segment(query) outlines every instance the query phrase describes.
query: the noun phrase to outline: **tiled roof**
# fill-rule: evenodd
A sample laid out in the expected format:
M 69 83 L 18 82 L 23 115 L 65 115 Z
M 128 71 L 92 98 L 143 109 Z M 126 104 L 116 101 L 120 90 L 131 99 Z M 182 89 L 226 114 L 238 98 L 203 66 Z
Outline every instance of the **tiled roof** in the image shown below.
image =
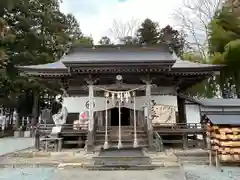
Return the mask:
M 76 59 L 80 57 L 78 56 L 73 54 L 71 55 L 67 55 L 64 57 L 59 61 L 52 63 L 36 65 L 22 66 L 19 68 L 26 69 L 47 69 L 51 70 L 58 69 L 67 69 L 67 67 L 62 63 L 64 62 L 71 59 Z M 219 67 L 215 65 L 203 64 L 197 63 L 186 61 L 181 60 L 177 60 L 172 67 L 173 69 L 186 68 L 202 68 L 215 67 Z M 84 61 L 88 62 L 90 62 L 86 60 L 88 59 L 84 59 Z M 100 59 L 101 58 L 97 59 L 100 60 Z
M 49 71 L 47 72 L 54 71 L 63 72 L 67 71 L 67 66 L 72 63 L 81 65 L 86 64 L 90 66 L 96 64 L 100 64 L 105 63 L 114 65 L 114 64 L 122 62 L 129 63 L 137 63 L 146 64 L 157 63 L 166 62 L 170 67 L 173 63 L 172 70 L 173 73 L 178 72 L 188 72 L 195 71 L 200 73 L 205 70 L 210 72 L 221 66 L 213 65 L 196 63 L 188 61 L 184 61 L 178 58 L 174 53 L 170 53 L 169 49 L 165 46 L 149 47 L 142 47 L 138 46 L 134 47 L 127 47 L 121 46 L 119 49 L 118 46 L 98 46 L 95 48 L 73 48 L 68 54 L 63 56 L 59 61 L 53 63 L 37 65 L 23 66 L 17 67 L 22 70 L 34 72 L 35 71 L 42 71 L 40 72 Z
M 206 115 L 206 116 L 209 120 L 211 122 L 214 124 L 219 125 L 240 125 L 240 115 L 236 115 L 224 114 L 213 114 L 211 115 Z
M 172 56 L 169 52 L 145 51 L 147 52 L 142 51 L 138 51 L 134 52 L 135 51 L 129 52 L 120 51 L 116 51 L 114 52 L 75 52 L 64 56 L 61 60 L 65 63 L 102 63 L 107 62 L 105 63 L 126 62 L 146 62 L 144 63 L 155 61 L 175 61 Z
M 208 106 L 208 107 L 212 106 L 213 108 L 213 106 L 217 107 L 215 106 L 221 107 L 219 106 L 224 107 L 240 107 L 240 99 L 197 99 L 199 100 L 195 100 L 204 106 Z
M 176 69 L 179 68 L 204 68 L 215 67 L 219 67 L 219 65 L 204 64 L 192 62 L 185 60 L 183 60 L 177 59 L 172 68 Z
M 52 70 L 57 69 L 61 70 L 65 70 L 66 69 L 67 71 L 67 67 L 60 61 L 57 61 L 57 62 L 45 64 L 34 65 L 24 66 L 19 67 L 22 69 L 29 69 L 42 70 L 40 69 L 44 70 L 48 70 L 46 69 Z
M 192 68 L 190 69 L 202 68 L 209 69 L 207 68 L 220 67 L 222 66 L 220 65 L 204 64 L 200 63 L 192 62 L 187 60 L 183 60 L 178 57 L 177 57 L 175 53 L 173 53 L 174 60 L 175 58 L 176 60 L 172 68 L 177 70 L 178 69 L 185 69 Z

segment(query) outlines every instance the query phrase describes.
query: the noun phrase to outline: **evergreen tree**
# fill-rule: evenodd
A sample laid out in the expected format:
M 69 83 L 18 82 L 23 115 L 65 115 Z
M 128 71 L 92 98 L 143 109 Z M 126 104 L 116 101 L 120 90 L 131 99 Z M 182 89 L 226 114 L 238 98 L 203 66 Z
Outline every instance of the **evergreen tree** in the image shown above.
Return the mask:
M 137 37 L 140 44 L 157 44 L 159 41 L 159 37 L 160 33 L 159 30 L 159 26 L 157 22 L 151 21 L 153 20 L 146 18 L 142 23 L 140 27 L 137 31 Z
M 127 36 L 123 38 L 122 37 L 121 41 L 123 44 L 128 45 L 138 44 L 138 40 L 136 37 L 128 36 Z
M 212 63 L 217 64 L 223 64 L 227 65 L 221 73 L 221 74 L 217 79 L 220 86 L 221 92 L 223 97 L 227 98 L 235 96 L 240 97 L 239 67 L 240 63 L 239 58 L 240 52 L 239 47 L 240 49 L 240 21 L 239 19 L 240 15 L 239 11 L 235 10 L 234 11 L 230 8 L 223 7 L 219 12 L 217 12 L 214 18 L 210 23 L 209 28 L 209 37 L 210 47 L 209 51 L 211 56 Z
M 160 30 L 160 34 L 159 38 L 161 43 L 165 43 L 165 44 L 169 45 L 174 52 L 175 52 L 177 56 L 182 57 L 183 55 L 184 49 L 187 43 L 186 42 L 186 38 L 185 40 L 186 35 L 184 33 L 174 29 L 169 25 L 168 25 Z
M 101 38 L 99 42 L 99 44 L 104 45 L 108 45 L 112 44 L 110 38 L 106 36 L 105 36 Z
M 29 96 L 29 98 L 24 98 L 26 102 L 22 101 L 24 105 L 18 105 L 24 107 L 28 107 L 27 104 L 32 104 L 31 95 L 37 96 L 46 89 L 46 86 L 40 84 L 33 78 L 27 78 L 20 76 L 15 68 L 16 65 L 26 65 L 48 63 L 53 62 L 59 59 L 70 45 L 74 43 L 74 41 L 81 41 L 84 37 L 80 30 L 79 25 L 74 16 L 70 15 L 66 15 L 59 11 L 59 0 L 40 0 L 36 1 L 30 0 L 9 0 L 7 1 L 1 1 L 0 17 L 0 32 L 1 36 L 0 43 L 0 48 L 1 72 L 5 72 L 0 81 L 0 99 L 1 103 L 8 107 L 11 103 L 11 106 L 15 106 L 19 96 L 24 97 Z

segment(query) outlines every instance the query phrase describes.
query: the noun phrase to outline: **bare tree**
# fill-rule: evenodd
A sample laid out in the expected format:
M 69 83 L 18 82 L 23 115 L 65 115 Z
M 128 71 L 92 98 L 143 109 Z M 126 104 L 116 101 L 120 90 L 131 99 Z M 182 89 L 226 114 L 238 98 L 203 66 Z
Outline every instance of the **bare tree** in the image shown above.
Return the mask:
M 206 53 L 209 45 L 208 36 L 208 27 L 209 23 L 213 18 L 217 10 L 221 8 L 222 5 L 224 0 L 183 0 L 183 6 L 175 11 L 174 14 L 174 18 L 181 24 L 178 24 L 188 35 L 190 43 L 190 46 L 197 50 L 201 56 L 205 59 L 207 57 L 207 53 Z
M 118 20 L 114 20 L 110 29 L 110 31 L 113 36 L 116 40 L 121 41 L 126 37 L 134 37 L 136 32 L 136 31 L 140 25 L 140 24 L 139 20 L 132 18 L 131 20 L 123 22 L 124 21 Z

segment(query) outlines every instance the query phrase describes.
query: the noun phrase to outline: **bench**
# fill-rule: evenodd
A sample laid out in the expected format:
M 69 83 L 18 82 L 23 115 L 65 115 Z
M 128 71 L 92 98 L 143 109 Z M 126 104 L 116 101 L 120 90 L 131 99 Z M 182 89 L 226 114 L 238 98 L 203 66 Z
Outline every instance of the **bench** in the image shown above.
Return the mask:
M 48 137 L 44 138 L 41 140 L 45 142 L 45 151 L 49 151 L 48 150 L 49 143 L 54 142 L 54 151 L 56 152 L 60 152 L 62 148 L 62 138 L 54 137 Z

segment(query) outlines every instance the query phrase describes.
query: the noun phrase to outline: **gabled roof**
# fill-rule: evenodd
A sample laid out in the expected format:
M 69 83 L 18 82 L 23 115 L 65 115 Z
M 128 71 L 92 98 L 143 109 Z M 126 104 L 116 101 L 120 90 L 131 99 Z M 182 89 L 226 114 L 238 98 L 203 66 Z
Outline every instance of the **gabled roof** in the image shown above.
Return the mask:
M 219 71 L 221 68 L 221 66 L 215 65 L 203 64 L 180 60 L 175 54 L 170 52 L 168 47 L 164 45 L 150 46 L 146 47 L 138 45 L 139 46 L 131 46 L 119 45 L 115 46 L 111 45 L 111 46 L 80 47 L 73 48 L 57 62 L 46 64 L 39 65 L 21 66 L 17 68 L 31 75 L 42 75 L 46 76 L 51 75 L 70 75 L 68 71 L 68 67 L 77 68 L 81 69 L 82 73 L 89 73 L 93 72 L 95 73 L 99 71 L 103 72 L 116 69 L 117 66 L 120 65 L 118 71 L 122 71 L 121 64 L 128 68 L 138 67 L 138 65 L 145 69 L 151 67 L 154 71 L 158 72 L 158 69 L 164 68 L 171 74 L 183 74 L 188 73 L 198 75 L 204 74 L 203 75 L 211 73 L 214 71 Z M 127 70 L 126 72 L 131 72 Z
M 176 61 L 175 60 L 172 55 L 167 46 L 162 45 L 154 46 L 150 46 L 146 47 L 142 46 L 135 46 L 115 45 L 111 45 L 107 46 L 103 46 L 85 47 L 79 47 L 73 48 L 69 51 L 67 55 L 63 56 L 61 60 L 65 64 L 74 64 L 78 63 L 78 64 L 101 63 L 123 63 L 130 62 L 128 63 L 137 62 L 142 62 L 146 63 L 153 62 L 170 62 L 174 63 Z

